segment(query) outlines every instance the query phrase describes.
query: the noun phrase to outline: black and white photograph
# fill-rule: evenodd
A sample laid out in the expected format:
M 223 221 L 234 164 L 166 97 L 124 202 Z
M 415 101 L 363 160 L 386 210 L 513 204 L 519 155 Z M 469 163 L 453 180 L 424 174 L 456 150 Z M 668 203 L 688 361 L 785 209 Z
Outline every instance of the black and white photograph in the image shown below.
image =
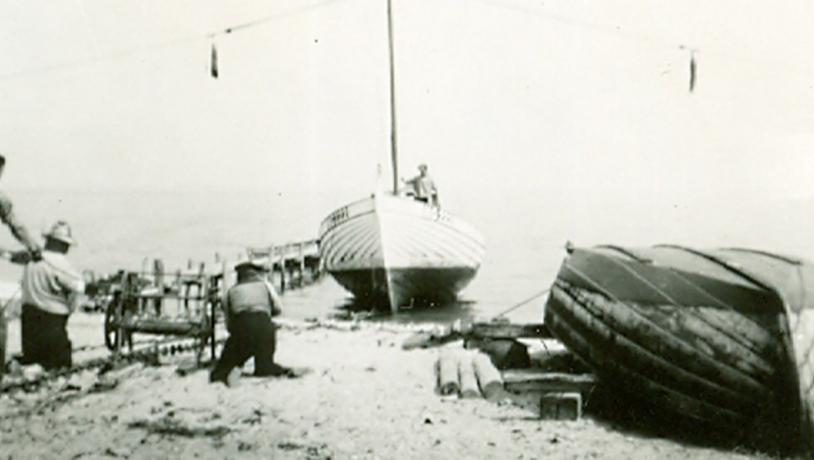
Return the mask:
M 770 460 L 814 458 L 814 61 L 811 2 L 580 0 L 0 0 L 0 459 L 653 459 Z

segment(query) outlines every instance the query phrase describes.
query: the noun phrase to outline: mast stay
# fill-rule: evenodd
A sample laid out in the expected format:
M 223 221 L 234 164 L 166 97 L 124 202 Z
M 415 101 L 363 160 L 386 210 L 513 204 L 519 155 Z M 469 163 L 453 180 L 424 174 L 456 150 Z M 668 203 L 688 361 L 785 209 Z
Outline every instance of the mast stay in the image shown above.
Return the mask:
M 397 136 L 396 109 L 395 86 L 394 55 L 393 22 L 392 13 L 392 0 L 387 0 L 388 32 L 389 81 L 390 99 L 390 125 L 391 159 L 393 179 L 393 193 L 397 195 L 399 186 L 398 165 Z

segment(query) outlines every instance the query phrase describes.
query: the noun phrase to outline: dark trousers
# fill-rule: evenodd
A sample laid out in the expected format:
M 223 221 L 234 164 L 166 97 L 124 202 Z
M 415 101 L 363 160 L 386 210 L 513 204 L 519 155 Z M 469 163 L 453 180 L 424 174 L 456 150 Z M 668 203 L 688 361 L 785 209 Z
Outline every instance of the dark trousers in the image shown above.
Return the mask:
M 70 367 L 72 363 L 71 351 L 72 345 L 67 334 L 67 325 L 68 315 L 59 315 L 46 312 L 33 305 L 25 304 L 22 308 L 21 321 L 23 364 L 40 364 L 44 369 L 49 370 L 64 367 Z
M 230 372 L 236 367 L 241 367 L 250 357 L 254 357 L 255 376 L 268 376 L 283 375 L 286 369 L 274 363 L 274 355 L 276 347 L 276 329 L 268 314 L 260 312 L 249 312 L 236 315 L 230 320 L 230 334 L 226 341 L 220 357 L 210 375 L 210 382 L 218 381 L 225 382 Z

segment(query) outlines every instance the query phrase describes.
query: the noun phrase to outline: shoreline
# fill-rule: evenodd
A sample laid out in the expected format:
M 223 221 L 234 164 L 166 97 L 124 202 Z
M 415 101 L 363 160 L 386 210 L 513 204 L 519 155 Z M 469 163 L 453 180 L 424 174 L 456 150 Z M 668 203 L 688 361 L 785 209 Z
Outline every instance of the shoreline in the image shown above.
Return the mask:
M 589 458 L 682 459 L 699 456 L 716 460 L 766 458 L 758 454 L 747 454 L 697 446 L 616 429 L 590 415 L 573 422 L 539 420 L 536 415 L 520 406 L 437 395 L 434 365 L 440 350 L 434 348 L 403 351 L 401 345 L 411 332 L 370 323 L 316 324 L 284 321 L 279 329 L 277 361 L 286 366 L 310 368 L 310 372 L 297 379 L 244 377 L 236 388 L 208 384 L 208 372 L 202 368 L 180 376 L 175 369 L 192 359 L 190 355 L 163 358 L 160 367 L 135 364 L 110 373 L 117 384 L 94 390 L 94 374 L 80 373 L 52 387 L 31 393 L 19 392 L 0 395 L 0 413 L 13 415 L 0 417 L 0 442 L 9 458 L 331 458 Z M 249 361 L 243 372 L 252 369 Z

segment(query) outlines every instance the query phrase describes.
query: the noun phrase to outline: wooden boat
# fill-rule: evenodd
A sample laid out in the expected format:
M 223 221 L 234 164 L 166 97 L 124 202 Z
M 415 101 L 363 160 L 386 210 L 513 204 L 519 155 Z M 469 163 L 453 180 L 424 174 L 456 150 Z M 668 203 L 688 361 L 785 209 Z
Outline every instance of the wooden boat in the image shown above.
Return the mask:
M 354 294 L 358 301 L 371 305 L 385 306 L 394 311 L 417 300 L 443 303 L 454 299 L 459 291 L 464 288 L 475 275 L 480 265 L 485 251 L 482 237 L 473 227 L 443 210 L 412 199 L 382 192 L 335 210 L 323 221 L 320 231 L 320 247 L 323 266 L 341 285 Z
M 732 436 L 747 437 L 762 446 L 780 449 L 791 446 L 802 452 L 814 453 L 814 265 L 799 259 L 748 249 L 724 249 L 700 251 L 684 247 L 667 245 L 641 249 L 601 246 L 589 249 L 568 248 L 569 255 L 562 264 L 545 309 L 545 324 L 560 341 L 593 369 L 603 382 L 669 416 L 677 416 Z
M 339 208 L 325 218 L 320 226 L 320 252 L 324 269 L 363 303 L 387 307 L 394 312 L 401 306 L 411 305 L 415 302 L 446 302 L 455 298 L 458 292 L 475 276 L 485 252 L 483 238 L 476 229 L 446 211 L 400 194 L 398 172 L 392 6 L 387 0 L 390 90 L 392 191 L 377 191 L 372 196 Z

